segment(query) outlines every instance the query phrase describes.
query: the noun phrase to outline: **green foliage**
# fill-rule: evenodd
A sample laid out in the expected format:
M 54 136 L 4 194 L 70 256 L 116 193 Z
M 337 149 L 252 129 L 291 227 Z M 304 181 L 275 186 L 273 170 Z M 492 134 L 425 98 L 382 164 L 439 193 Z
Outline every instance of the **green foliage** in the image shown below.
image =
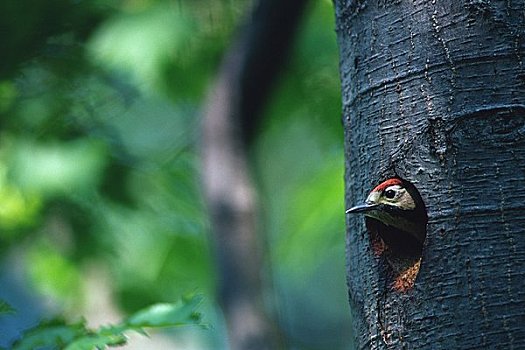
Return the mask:
M 3 314 L 11 314 L 15 313 L 15 309 L 10 305 L 6 302 L 2 300 L 0 300 L 0 316 Z
M 19 137 L 9 150 L 5 150 L 10 154 L 7 163 L 13 183 L 25 193 L 36 193 L 42 196 L 50 198 L 60 195 L 71 195 L 70 191 L 74 190 L 76 195 L 86 195 L 100 183 L 107 158 L 105 145 L 92 139 L 80 138 L 74 141 L 64 142 L 37 142 L 33 140 L 28 140 Z
M 13 350 L 29 350 L 47 347 L 51 347 L 56 349 L 63 348 L 77 339 L 89 333 L 85 326 L 84 322 L 81 322 L 67 325 L 64 320 L 53 320 L 51 321 L 43 322 L 35 328 L 26 332 L 21 340 L 17 342 L 13 345 Z
M 234 13 L 239 8 L 243 8 L 245 1 L 236 0 L 227 2 L 185 1 L 152 1 L 130 2 L 122 7 L 118 13 L 110 18 L 97 29 L 88 44 L 89 56 L 94 63 L 110 71 L 116 71 L 130 77 L 133 83 L 145 93 L 161 92 L 171 96 L 175 100 L 191 99 L 201 98 L 206 90 L 206 86 L 219 60 L 227 38 L 239 19 Z
M 8 173 L 6 164 L 0 164 L 0 201 L 2 204 L 2 208 L 0 211 L 0 239 L 8 240 L 15 237 L 20 229 L 30 226 L 34 223 L 40 212 L 41 208 L 41 201 L 39 197 L 33 194 L 25 193 L 18 187 L 10 182 L 8 178 Z
M 0 39 L 0 50 L 2 54 L 2 64 L 0 68 L 0 81 L 5 78 L 15 76 L 21 63 L 37 56 L 45 48 L 49 38 L 68 32 L 80 38 L 85 37 L 105 16 L 101 3 L 106 1 L 85 1 L 75 2 L 67 0 L 52 0 L 46 1 L 21 0 L 17 1 L 0 1 L 0 23 L 2 23 L 2 30 Z
M 33 245 L 27 253 L 28 270 L 27 271 L 37 290 L 44 295 L 55 298 L 57 300 L 61 300 L 67 305 L 74 305 L 75 298 L 80 292 L 82 285 L 81 275 L 76 265 L 73 261 L 47 242 L 42 241 Z
M 252 1 L 240 0 L 214 1 L 196 0 L 85 1 L 53 0 L 49 2 L 21 1 L 0 4 L 0 22 L 4 24 L 0 47 L 5 59 L 0 71 L 0 251 L 3 267 L 17 266 L 15 274 L 42 303 L 43 316 L 59 313 L 71 320 L 93 312 L 89 305 L 92 266 L 105 275 L 110 304 L 126 313 L 196 290 L 214 300 L 215 270 L 208 235 L 207 213 L 202 198 L 199 171 L 200 113 L 222 57 Z M 330 343 L 334 332 L 348 339 L 348 316 L 344 278 L 343 165 L 338 66 L 331 0 L 313 1 L 309 15 L 303 23 L 290 63 L 268 106 L 260 134 L 251 155 L 260 188 L 264 215 L 262 225 L 269 237 L 267 256 L 284 334 L 295 349 L 347 348 L 347 342 Z M 195 325 L 190 313 L 191 301 L 176 308 L 161 306 L 132 316 L 116 326 L 89 330 L 84 322 L 69 324 L 62 321 L 42 325 L 40 335 L 56 334 L 55 342 L 75 339 L 76 349 L 119 345 L 124 331 L 175 324 L 176 314 L 189 317 L 180 321 Z M 216 304 L 208 302 L 205 311 L 218 327 L 197 336 L 204 339 L 196 348 L 212 349 L 224 347 L 223 320 Z M 0 303 L 0 312 L 12 310 Z M 5 341 L 0 328 L 0 342 Z
M 110 68 L 128 71 L 132 73 L 137 84 L 148 91 L 162 85 L 164 69 L 177 53 L 187 49 L 188 44 L 187 40 L 192 37 L 194 22 L 190 21 L 185 11 L 177 11 L 178 7 L 170 3 L 159 2 L 143 9 L 115 16 L 100 27 L 91 41 L 91 49 L 93 57 L 100 61 Z
M 83 350 L 102 349 L 108 346 L 121 346 L 127 343 L 126 332 L 133 331 L 146 335 L 146 329 L 194 325 L 204 327 L 200 313 L 196 311 L 202 300 L 198 295 L 181 299 L 177 303 L 167 304 L 156 304 L 137 312 L 116 325 L 102 326 L 94 330 L 88 328 L 84 321 L 69 324 L 62 320 L 57 319 L 45 322 L 26 332 L 23 337 L 13 345 L 12 350 L 31 350 L 39 348 L 72 350 Z
M 199 297 L 191 297 L 193 298 L 184 299 L 175 304 L 159 304 L 151 306 L 132 315 L 124 323 L 127 328 L 139 330 L 143 328 L 180 326 L 182 325 L 193 324 L 202 325 L 200 313 L 196 312 L 195 309 L 203 300 Z
M 313 5 L 314 15 L 309 17 L 300 32 L 290 67 L 269 106 L 267 117 L 267 126 L 262 132 L 256 147 L 257 165 L 263 190 L 273 195 L 266 197 L 269 214 L 269 228 L 273 241 L 273 256 L 275 264 L 297 278 L 303 278 L 315 269 L 320 255 L 325 256 L 333 249 L 341 246 L 344 231 L 343 180 L 342 128 L 339 120 L 340 106 L 339 83 L 332 78 L 337 76 L 337 56 L 335 45 L 335 32 L 318 28 L 330 28 L 333 22 L 332 8 L 323 1 Z
M 345 281 L 345 265 L 344 192 L 343 172 L 344 166 L 342 129 L 340 120 L 341 102 L 337 63 L 338 59 L 333 22 L 333 9 L 329 1 L 314 1 L 312 5 L 311 12 L 300 31 L 290 64 L 268 107 L 265 126 L 256 144 L 255 161 L 260 184 L 262 188 L 265 219 L 264 226 L 270 237 L 270 258 L 281 324 L 293 344 L 302 349 L 351 349 L 351 329 Z
M 209 295 L 213 290 L 213 277 L 206 233 L 207 226 L 200 193 L 195 146 L 198 126 L 197 109 L 212 67 L 210 58 L 192 59 L 195 52 L 213 50 L 217 61 L 225 40 L 216 41 L 211 49 L 203 43 L 205 32 L 224 37 L 232 27 L 228 26 L 214 32 L 207 26 L 197 26 L 195 20 L 204 21 L 205 17 L 196 17 L 197 6 L 188 1 L 175 5 L 170 1 L 121 2 L 98 1 L 70 7 L 71 1 L 64 1 L 66 14 L 58 11 L 68 25 L 57 20 L 49 37 L 22 50 L 7 50 L 19 64 L 0 79 L 0 115 L 2 126 L 0 151 L 0 253 L 16 251 L 18 279 L 27 285 L 36 298 L 43 298 L 51 309 L 47 313 L 63 313 L 73 318 L 94 312 L 86 309 L 90 282 L 88 272 L 93 263 L 109 277 L 108 292 L 115 307 L 125 312 L 167 300 L 192 289 Z M 87 330 L 83 323 L 70 326 L 53 322 L 44 328 L 65 339 L 81 329 L 87 336 L 73 345 L 119 342 L 118 328 Z M 136 330 L 143 326 L 159 327 L 175 324 L 178 309 L 164 305 L 145 311 L 121 326 Z M 191 82 L 195 86 L 180 105 L 173 103 L 172 90 L 165 83 L 170 80 Z M 86 40 L 77 34 L 85 33 L 72 18 L 83 8 L 85 18 L 106 19 L 93 24 Z M 37 7 L 34 23 L 30 15 L 24 23 L 29 32 L 43 33 Z M 20 7 L 11 5 L 0 16 L 18 18 Z M 18 23 L 7 21 L 6 34 L 18 35 Z M 183 41 L 194 33 L 194 28 L 201 28 L 189 48 Z M 229 19 L 227 5 L 217 14 L 233 22 L 235 15 Z M 188 66 L 200 73 L 189 78 L 183 68 Z M 181 79 L 175 79 L 165 71 L 179 72 Z M 2 254 L 6 267 L 12 254 Z M 209 60 L 205 73 L 198 64 Z M 61 6 L 62 1 L 56 0 L 48 7 Z M 6 339 L 0 329 L 0 343 Z M 179 322 L 195 322 L 180 318 Z M 140 45 L 131 45 L 137 39 Z

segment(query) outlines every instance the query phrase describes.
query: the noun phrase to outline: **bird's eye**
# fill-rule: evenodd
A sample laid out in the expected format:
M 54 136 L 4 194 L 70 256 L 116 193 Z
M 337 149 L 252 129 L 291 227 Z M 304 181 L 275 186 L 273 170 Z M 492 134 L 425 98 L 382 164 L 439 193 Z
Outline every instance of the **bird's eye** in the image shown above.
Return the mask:
M 385 191 L 384 195 L 387 199 L 391 199 L 395 198 L 396 194 L 396 192 L 394 190 L 390 189 L 386 191 Z

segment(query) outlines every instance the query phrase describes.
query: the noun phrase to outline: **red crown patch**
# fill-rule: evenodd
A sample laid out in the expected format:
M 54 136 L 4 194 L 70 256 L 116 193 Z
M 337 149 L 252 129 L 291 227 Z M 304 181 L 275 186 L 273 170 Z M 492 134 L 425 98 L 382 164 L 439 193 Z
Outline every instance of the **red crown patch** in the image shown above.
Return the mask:
M 397 185 L 402 185 L 402 181 L 400 179 L 396 178 L 392 178 L 385 181 L 374 188 L 372 192 L 377 192 L 382 191 L 388 187 L 390 186 Z

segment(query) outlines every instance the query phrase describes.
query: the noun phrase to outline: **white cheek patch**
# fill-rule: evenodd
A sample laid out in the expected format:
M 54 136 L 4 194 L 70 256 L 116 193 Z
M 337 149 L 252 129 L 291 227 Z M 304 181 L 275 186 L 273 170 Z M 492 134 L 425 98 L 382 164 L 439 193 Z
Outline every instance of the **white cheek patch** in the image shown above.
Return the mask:
M 413 199 L 406 190 L 403 195 L 400 199 L 399 204 L 402 206 L 400 207 L 411 209 L 415 209 L 416 207 L 415 203 Z
M 406 189 L 402 188 L 398 192 L 399 194 L 396 199 L 395 203 L 392 203 L 392 204 L 404 209 L 415 209 L 415 202 Z

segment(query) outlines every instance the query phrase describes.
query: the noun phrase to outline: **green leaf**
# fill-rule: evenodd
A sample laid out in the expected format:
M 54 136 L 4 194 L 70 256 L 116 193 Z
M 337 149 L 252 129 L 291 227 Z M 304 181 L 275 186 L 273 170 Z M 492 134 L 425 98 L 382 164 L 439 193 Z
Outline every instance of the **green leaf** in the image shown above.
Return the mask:
M 13 307 L 6 302 L 2 300 L 0 300 L 0 315 L 3 314 L 14 314 L 16 311 Z
M 118 346 L 126 344 L 127 339 L 124 333 L 130 330 L 146 335 L 144 328 L 156 328 L 189 325 L 205 326 L 201 321 L 201 314 L 196 311 L 202 300 L 202 296 L 191 296 L 170 304 L 157 304 L 139 311 L 119 324 L 112 326 L 107 326 L 94 330 L 87 329 L 84 321 L 69 325 L 62 320 L 55 320 L 42 323 L 37 327 L 26 332 L 22 338 L 14 344 L 12 350 L 30 350 L 43 348 L 71 350 L 82 350 L 103 349 L 110 346 Z
M 188 298 L 184 298 L 175 303 L 167 304 L 156 304 L 139 311 L 125 320 L 124 325 L 130 328 L 136 329 L 149 328 L 167 327 L 187 325 L 198 325 L 203 326 L 201 314 L 195 310 L 200 304 L 202 300 L 202 296 L 193 296 Z
M 92 139 L 82 138 L 67 142 L 36 142 L 30 139 L 18 138 L 9 150 L 10 154 L 7 166 L 9 170 L 9 178 L 26 193 L 42 194 L 46 197 L 51 197 L 63 195 L 83 195 L 89 193 L 100 183 L 107 159 L 105 145 Z
M 118 346 L 126 344 L 127 338 L 122 334 L 113 334 L 109 335 L 101 334 L 93 334 L 84 336 L 74 341 L 63 350 L 82 350 L 103 349 L 109 346 Z
M 170 4 L 159 3 L 133 13 L 127 12 L 111 18 L 98 28 L 90 44 L 90 50 L 93 57 L 96 61 L 108 67 L 126 71 L 132 74 L 139 86 L 146 86 L 146 88 L 155 88 L 162 80 L 165 74 L 164 67 L 184 52 L 189 52 L 189 41 L 192 37 L 193 23 L 187 16 L 187 12 L 178 10 L 179 6 L 170 6 Z
M 12 350 L 32 350 L 42 348 L 49 348 L 54 349 L 70 343 L 76 338 L 85 334 L 88 332 L 83 321 L 73 324 L 68 325 L 62 320 L 51 320 L 53 321 L 44 322 L 24 334 L 23 338 L 16 342 L 13 346 Z

